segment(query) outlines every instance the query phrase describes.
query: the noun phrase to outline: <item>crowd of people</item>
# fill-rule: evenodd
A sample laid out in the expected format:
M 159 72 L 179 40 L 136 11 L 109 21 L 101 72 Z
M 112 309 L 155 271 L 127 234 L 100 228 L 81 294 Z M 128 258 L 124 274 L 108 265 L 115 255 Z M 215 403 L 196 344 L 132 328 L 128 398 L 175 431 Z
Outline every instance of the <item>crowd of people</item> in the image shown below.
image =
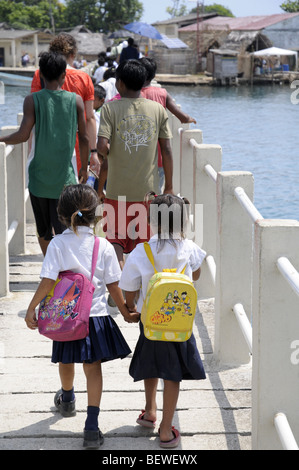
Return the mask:
M 106 288 L 126 322 L 140 324 L 140 335 L 131 363 L 129 372 L 134 381 L 143 380 L 145 389 L 145 407 L 138 416 L 137 423 L 141 426 L 155 428 L 157 416 L 156 392 L 159 377 L 164 381 L 163 414 L 159 429 L 160 447 L 174 448 L 180 443 L 180 432 L 172 426 L 181 380 L 200 380 L 206 377 L 193 334 L 190 339 L 182 343 L 151 341 L 145 338 L 139 314 L 152 269 L 141 246 L 148 240 L 159 270 L 186 267 L 186 273 L 193 281 L 198 279 L 205 252 L 185 236 L 183 223 L 178 234 L 174 230 L 170 211 L 168 220 L 153 220 L 149 210 L 150 205 L 174 207 L 183 215 L 187 202 L 174 194 L 171 137 L 166 108 L 183 122 L 196 123 L 194 119 L 180 110 L 165 89 L 151 85 L 157 71 L 155 61 L 140 56 L 131 40 L 120 56 L 119 61 L 108 67 L 107 56 L 99 55 L 99 66 L 93 75 L 94 81 L 84 71 L 72 67 L 77 52 L 75 40 L 64 32 L 53 39 L 48 51 L 40 55 L 39 67 L 34 76 L 30 94 L 24 99 L 24 115 L 19 130 L 0 140 L 8 144 L 16 144 L 31 140 L 28 164 L 30 197 L 35 218 L 39 242 L 44 256 L 40 284 L 28 307 L 25 320 L 28 328 L 35 330 L 38 326 L 37 309 L 40 302 L 51 290 L 59 272 L 69 270 L 90 274 L 96 212 L 100 201 L 104 202 L 105 237 L 100 238 L 100 247 L 94 279 L 95 291 L 90 314 L 90 331 L 87 338 L 66 342 L 53 341 L 52 362 L 58 363 L 61 387 L 55 396 L 55 405 L 62 415 L 69 417 L 75 415 L 74 363 L 82 363 L 87 385 L 87 413 L 84 430 L 84 448 L 98 448 L 104 440 L 98 424 L 102 389 L 102 362 L 127 357 L 131 352 L 120 329 L 110 315 L 106 297 Z M 88 168 L 97 176 L 96 186 L 92 188 L 87 184 Z

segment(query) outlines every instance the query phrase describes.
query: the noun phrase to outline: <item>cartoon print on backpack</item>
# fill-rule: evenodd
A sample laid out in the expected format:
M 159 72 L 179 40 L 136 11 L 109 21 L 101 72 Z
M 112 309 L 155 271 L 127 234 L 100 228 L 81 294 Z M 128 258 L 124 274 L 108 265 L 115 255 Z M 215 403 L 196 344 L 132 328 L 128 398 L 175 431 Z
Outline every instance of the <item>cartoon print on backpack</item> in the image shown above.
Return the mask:
M 186 315 L 191 316 L 191 300 L 186 291 L 182 292 L 180 297 L 177 290 L 174 290 L 173 294 L 169 291 L 160 309 L 153 314 L 150 320 L 153 324 L 169 323 L 175 315 L 181 314 L 182 318 Z

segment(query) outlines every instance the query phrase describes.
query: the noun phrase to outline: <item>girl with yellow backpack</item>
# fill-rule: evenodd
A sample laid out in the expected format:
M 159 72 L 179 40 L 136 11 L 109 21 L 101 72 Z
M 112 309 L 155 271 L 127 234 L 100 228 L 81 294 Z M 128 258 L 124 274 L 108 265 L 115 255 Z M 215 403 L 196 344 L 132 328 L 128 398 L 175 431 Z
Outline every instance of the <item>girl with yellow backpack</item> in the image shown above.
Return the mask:
M 179 394 L 180 380 L 198 380 L 205 379 L 205 372 L 192 330 L 192 325 L 197 304 L 196 292 L 191 282 L 199 279 L 200 267 L 206 255 L 193 241 L 186 239 L 184 235 L 187 221 L 188 201 L 179 197 L 168 194 L 155 196 L 150 205 L 149 221 L 153 235 L 147 244 L 140 243 L 129 255 L 124 266 L 119 286 L 125 293 L 127 305 L 130 311 L 141 312 L 140 334 L 130 366 L 130 374 L 135 381 L 144 380 L 146 404 L 136 422 L 143 427 L 155 428 L 157 415 L 156 394 L 159 377 L 164 381 L 163 406 L 163 415 L 159 430 L 160 446 L 164 448 L 174 448 L 180 443 L 180 433 L 173 425 L 173 419 Z

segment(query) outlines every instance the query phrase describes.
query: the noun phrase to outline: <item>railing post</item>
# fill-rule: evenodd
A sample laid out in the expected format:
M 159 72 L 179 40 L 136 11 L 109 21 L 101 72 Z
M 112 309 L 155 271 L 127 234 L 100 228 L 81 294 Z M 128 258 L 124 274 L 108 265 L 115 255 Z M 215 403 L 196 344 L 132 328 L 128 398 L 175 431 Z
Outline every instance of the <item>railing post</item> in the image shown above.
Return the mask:
M 1 193 L 0 198 L 0 266 L 1 264 L 0 273 L 0 297 L 7 296 L 9 292 L 9 265 L 8 242 L 8 226 L 7 203 L 7 181 L 6 158 L 6 147 L 4 143 L 0 143 L 0 189 Z
M 250 356 L 247 344 L 241 332 L 233 311 L 234 304 L 242 304 L 247 315 L 251 315 L 252 248 L 252 221 L 234 196 L 234 189 L 239 186 L 245 190 L 249 198 L 253 199 L 253 175 L 248 172 L 219 172 L 217 178 L 217 207 L 218 219 L 217 242 L 216 269 L 215 325 L 215 345 L 214 349 L 215 357 L 220 363 L 235 364 L 244 364 L 250 362 Z
M 181 132 L 180 151 L 181 158 L 180 173 L 180 195 L 186 197 L 190 202 L 193 210 L 194 199 L 193 201 L 194 195 L 194 147 L 190 144 L 190 140 L 193 139 L 199 144 L 203 143 L 202 142 L 202 131 L 197 129 L 193 130 L 185 130 Z
M 222 148 L 218 145 L 198 144 L 194 146 L 194 153 L 195 157 L 194 164 L 194 199 L 195 207 L 202 204 L 202 220 L 197 221 L 197 210 L 195 210 L 195 242 L 207 252 L 207 257 L 212 256 L 216 262 L 216 243 L 217 219 L 216 181 L 213 181 L 207 174 L 205 170 L 206 165 L 211 165 L 217 174 L 221 170 L 222 160 Z M 206 261 L 202 266 L 199 284 L 199 294 L 200 298 L 206 298 L 215 297 L 215 286 Z
M 290 220 L 262 220 L 255 223 L 255 242 L 253 270 L 253 333 L 252 426 L 252 446 L 254 450 L 273 450 L 282 448 L 274 426 L 274 416 L 281 412 L 288 417 L 290 425 L 295 437 L 299 438 L 299 409 L 298 405 L 299 389 L 299 302 L 298 297 L 281 273 L 277 266 L 277 260 L 282 256 L 287 257 L 294 267 L 299 271 L 299 222 Z
M 15 233 L 9 245 L 9 253 L 15 255 L 25 253 L 26 247 L 26 216 L 25 193 L 25 159 L 26 157 L 23 145 L 21 144 L 15 146 L 10 154 L 7 158 L 7 189 L 8 211 L 8 222 L 9 226 L 15 219 L 18 223 L 18 225 Z M 7 126 L 1 129 L 3 135 L 10 133 L 18 128 L 17 127 Z
M 189 128 L 189 124 L 182 124 L 175 116 L 168 112 L 170 117 L 170 121 L 169 121 L 172 133 L 172 137 L 171 142 L 173 157 L 173 183 L 174 193 L 176 194 L 180 193 L 181 175 L 181 134 L 180 130 L 186 130 Z

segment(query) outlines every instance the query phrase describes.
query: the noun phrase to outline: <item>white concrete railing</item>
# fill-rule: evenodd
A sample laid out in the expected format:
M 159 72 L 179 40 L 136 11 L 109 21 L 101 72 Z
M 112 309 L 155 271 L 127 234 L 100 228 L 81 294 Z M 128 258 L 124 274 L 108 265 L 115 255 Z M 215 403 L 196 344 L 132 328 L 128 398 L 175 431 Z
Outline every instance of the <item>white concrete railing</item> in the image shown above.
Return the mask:
M 1 265 L 0 276 L 0 296 L 7 296 L 9 293 L 9 255 L 16 255 L 25 253 L 26 247 L 26 206 L 25 173 L 25 168 L 27 156 L 26 145 L 8 146 L 0 142 L 0 241 L 0 261 Z M 16 130 L 18 126 L 6 126 L 1 128 L 0 135 L 6 135 Z
M 222 148 L 218 145 L 202 144 L 202 131 L 188 129 L 188 125 L 181 125 L 173 115 L 170 119 L 173 135 L 172 145 L 174 160 L 174 191 L 189 198 L 193 208 L 195 228 L 195 240 L 207 253 L 198 288 L 200 298 L 215 297 L 215 323 L 214 356 L 221 363 L 237 365 L 249 363 L 252 355 L 252 441 L 254 449 L 298 448 L 294 436 L 299 436 L 299 412 L 297 404 L 299 385 L 297 369 L 299 362 L 299 342 L 296 338 L 299 327 L 298 305 L 299 275 L 294 266 L 299 266 L 299 221 L 265 220 L 253 204 L 253 177 L 251 173 L 238 171 L 228 172 L 221 171 L 222 161 Z M 25 206 L 28 193 L 25 189 L 25 175 L 26 147 L 22 145 L 6 149 L 4 144 L 0 144 L 0 242 L 0 296 L 8 295 L 8 281 L 9 254 L 25 253 Z M 199 204 L 204 208 L 199 218 L 195 209 Z M 2 135 L 10 132 L 15 128 L 7 127 L 1 130 Z M 290 349 L 298 346 L 298 355 Z
M 299 319 L 298 311 L 299 279 L 298 269 L 299 265 L 299 221 L 264 219 L 253 203 L 254 177 L 250 172 L 233 171 L 227 172 L 221 170 L 222 151 L 220 146 L 203 144 L 201 131 L 185 129 L 172 117 L 173 134 L 176 140 L 174 155 L 177 185 L 175 191 L 187 197 L 193 203 L 193 211 L 198 204 L 203 204 L 203 222 L 195 220 L 195 241 L 201 240 L 198 232 L 204 231 L 202 247 L 208 254 L 204 263 L 198 289 L 201 298 L 215 297 L 215 323 L 214 356 L 220 363 L 236 365 L 249 363 L 252 357 L 252 449 L 298 449 L 294 436 L 299 436 L 299 411 L 298 407 L 299 385 L 297 368 L 299 364 Z M 291 351 L 296 346 L 298 353 Z

